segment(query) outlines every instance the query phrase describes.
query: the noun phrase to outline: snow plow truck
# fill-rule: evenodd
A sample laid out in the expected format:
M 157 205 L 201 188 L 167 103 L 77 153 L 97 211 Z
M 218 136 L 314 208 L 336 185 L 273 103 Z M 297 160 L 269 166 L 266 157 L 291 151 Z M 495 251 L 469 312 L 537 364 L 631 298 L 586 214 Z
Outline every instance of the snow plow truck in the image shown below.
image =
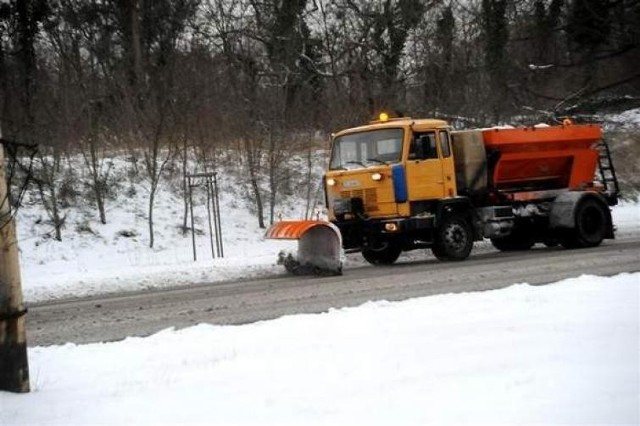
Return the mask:
M 594 124 L 574 124 L 566 119 L 562 125 L 515 128 L 495 128 L 453 131 L 446 121 L 433 119 L 391 118 L 381 113 L 380 118 L 363 126 L 343 130 L 333 135 L 329 166 L 323 178 L 328 221 L 279 221 L 267 230 L 267 238 L 299 239 L 298 256 L 280 259 L 289 271 L 341 273 L 341 247 L 347 252 L 361 252 L 365 260 L 374 265 L 391 265 L 403 251 L 427 248 L 439 259 L 445 261 L 461 261 L 469 256 L 475 241 L 487 238 L 500 251 L 528 250 L 538 242 L 550 246 L 560 245 L 568 249 L 598 246 L 605 239 L 615 238 L 610 207 L 618 202 L 619 188 L 609 148 L 602 136 L 601 126 Z

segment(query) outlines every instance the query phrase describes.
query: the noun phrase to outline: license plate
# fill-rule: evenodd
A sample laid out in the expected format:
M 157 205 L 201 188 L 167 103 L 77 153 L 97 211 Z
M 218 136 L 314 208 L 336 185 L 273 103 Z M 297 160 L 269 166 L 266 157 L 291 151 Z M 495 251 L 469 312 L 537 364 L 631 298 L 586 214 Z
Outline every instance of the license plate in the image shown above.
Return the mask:
M 345 188 L 351 188 L 356 187 L 360 185 L 360 182 L 357 180 L 353 180 L 353 179 L 351 180 L 347 180 L 343 181 L 342 186 Z

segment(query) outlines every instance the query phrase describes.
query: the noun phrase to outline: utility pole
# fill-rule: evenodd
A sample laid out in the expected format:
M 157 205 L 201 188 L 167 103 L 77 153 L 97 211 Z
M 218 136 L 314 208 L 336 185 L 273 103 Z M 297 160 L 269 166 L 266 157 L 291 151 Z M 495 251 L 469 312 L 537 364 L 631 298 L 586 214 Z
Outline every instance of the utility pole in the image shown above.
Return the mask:
M 26 309 L 23 304 L 15 223 L 12 215 L 5 173 L 4 146 L 0 143 L 0 390 L 23 393 L 30 392 L 25 323 Z

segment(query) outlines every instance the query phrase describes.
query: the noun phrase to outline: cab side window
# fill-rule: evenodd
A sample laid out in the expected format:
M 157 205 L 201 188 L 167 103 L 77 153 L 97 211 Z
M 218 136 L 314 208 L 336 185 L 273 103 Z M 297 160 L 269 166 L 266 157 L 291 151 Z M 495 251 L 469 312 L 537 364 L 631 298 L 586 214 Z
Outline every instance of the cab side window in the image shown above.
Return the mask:
M 440 145 L 441 151 L 443 158 L 448 158 L 451 154 L 449 137 L 449 133 L 446 131 L 440 131 L 439 134 Z
M 421 133 L 415 133 L 411 145 L 409 155 L 409 160 L 416 160 L 433 159 L 438 158 L 436 144 L 435 132 L 425 132 Z

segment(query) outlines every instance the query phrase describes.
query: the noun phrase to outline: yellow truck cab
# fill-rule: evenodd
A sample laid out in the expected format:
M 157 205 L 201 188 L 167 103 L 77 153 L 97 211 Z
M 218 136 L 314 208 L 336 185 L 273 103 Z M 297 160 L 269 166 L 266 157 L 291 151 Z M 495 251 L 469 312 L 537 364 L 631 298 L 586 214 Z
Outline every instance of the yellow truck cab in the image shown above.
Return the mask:
M 361 250 L 368 261 L 375 264 L 387 264 L 395 262 L 401 251 L 424 247 L 433 247 L 438 238 L 434 231 L 438 225 L 436 219 L 444 206 L 456 203 L 456 178 L 451 146 L 450 128 L 445 121 L 433 119 L 388 118 L 384 117 L 367 125 L 341 131 L 333 136 L 330 164 L 324 179 L 329 220 L 339 228 L 342 235 L 344 249 L 354 251 Z M 458 248 L 459 253 L 440 253 L 445 258 L 467 257 L 472 245 L 470 220 L 458 225 L 458 231 L 468 233 Z

